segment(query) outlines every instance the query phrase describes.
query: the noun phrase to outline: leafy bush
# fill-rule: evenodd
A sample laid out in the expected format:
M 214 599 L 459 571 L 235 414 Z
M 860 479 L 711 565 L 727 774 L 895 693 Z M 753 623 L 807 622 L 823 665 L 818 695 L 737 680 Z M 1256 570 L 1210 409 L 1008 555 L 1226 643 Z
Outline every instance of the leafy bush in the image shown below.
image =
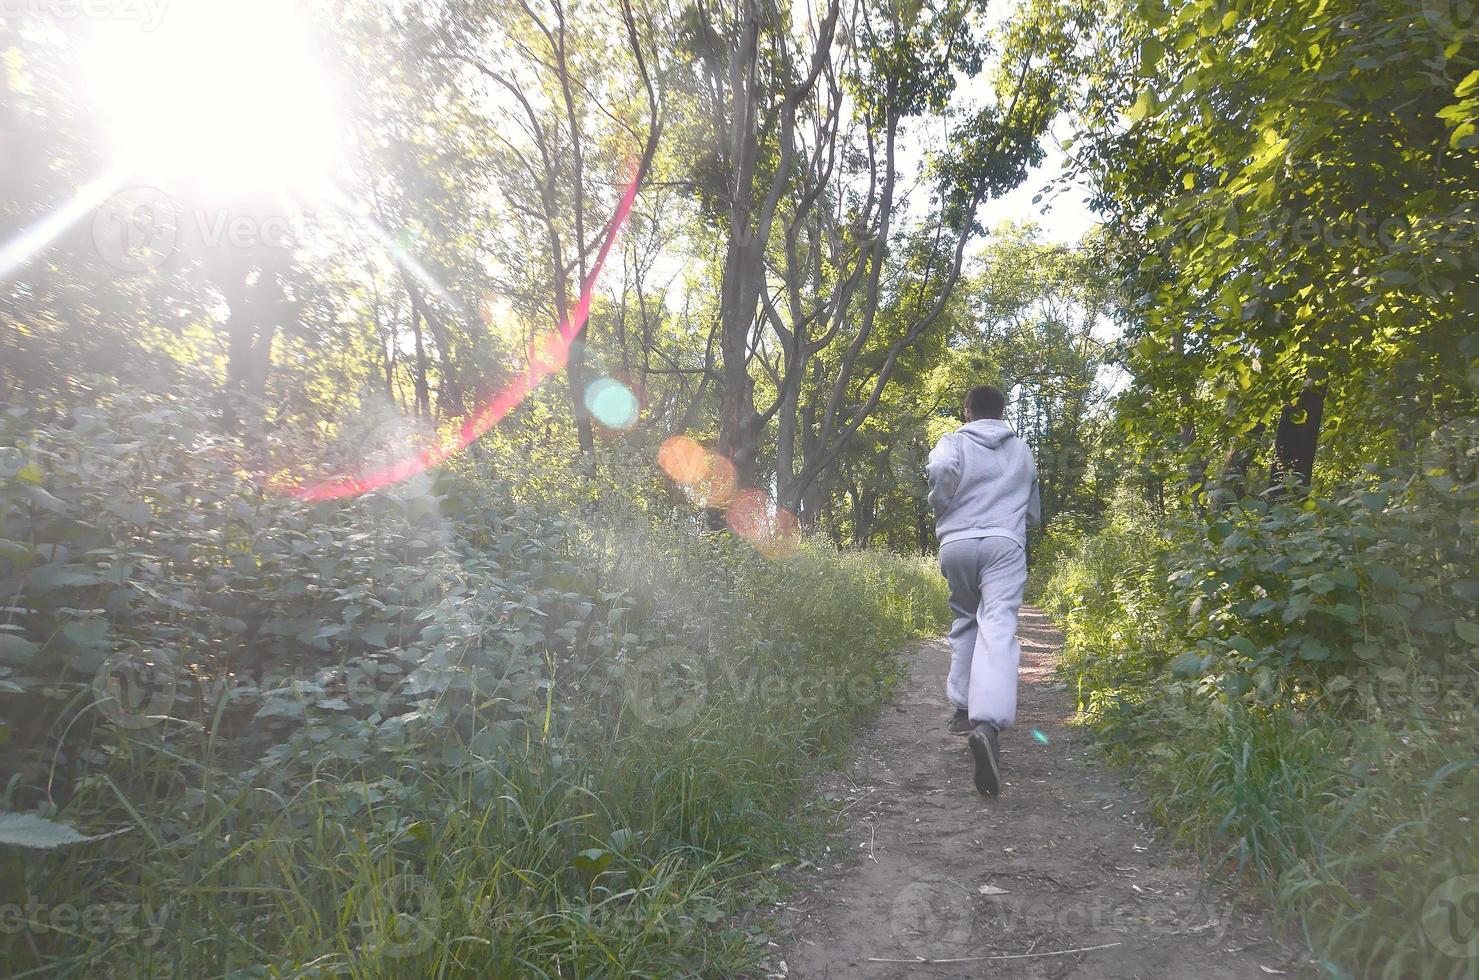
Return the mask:
M 1479 585 L 1475 561 L 1475 513 L 1479 498 L 1479 447 L 1472 424 L 1441 433 L 1415 471 L 1371 471 L 1369 481 L 1331 500 L 1283 495 L 1273 504 L 1249 498 L 1189 535 L 1171 563 L 1168 609 L 1173 633 L 1188 646 L 1171 666 L 1180 677 L 1216 674 L 1219 685 L 1233 697 L 1252 689 L 1267 701 L 1303 691 L 1339 693 L 1377 669 L 1419 660 L 1428 672 L 1463 684 L 1471 681 L 1472 651 L 1479 646 L 1479 617 L 1474 614 Z
M 1406 472 L 1389 468 L 1331 497 L 1276 495 L 1272 503 L 1256 499 L 1166 531 L 1123 517 L 1057 562 L 1045 598 L 1066 629 L 1067 648 L 1061 669 L 1079 686 L 1081 715 L 1115 761 L 1133 766 L 1150 787 L 1158 816 L 1198 849 L 1213 872 L 1245 875 L 1264 886 L 1331 976 L 1444 977 L 1461 975 L 1466 965 L 1437 941 L 1423 918 L 1448 884 L 1479 871 L 1479 849 L 1468 823 L 1479 786 L 1479 733 L 1473 728 L 1476 631 L 1475 508 L 1479 486 L 1472 427 L 1442 432 Z
M 826 822 L 796 820 L 797 796 L 819 763 L 886 694 L 898 668 L 890 653 L 921 630 L 937 628 L 945 607 L 937 573 L 924 562 L 872 554 L 844 554 L 811 539 L 772 559 L 673 502 L 649 470 L 554 481 L 550 466 L 511 442 L 481 447 L 450 470 L 346 502 L 303 504 L 248 477 L 257 448 L 214 436 L 204 408 L 141 392 L 99 391 L 92 407 L 53 417 L 42 406 L 10 407 L 0 422 L 0 584 L 9 599 L 0 631 L 0 762 L 7 772 L 3 810 L 32 812 L 90 833 L 126 832 L 36 858 L 0 851 L 7 917 L 22 926 L 0 933 L 0 956 L 21 968 L 134 975 L 507 975 L 731 973 L 751 961 L 754 940 L 722 924 L 759 871 L 812 840 Z M 55 910 L 102 911 L 87 928 L 56 928 Z

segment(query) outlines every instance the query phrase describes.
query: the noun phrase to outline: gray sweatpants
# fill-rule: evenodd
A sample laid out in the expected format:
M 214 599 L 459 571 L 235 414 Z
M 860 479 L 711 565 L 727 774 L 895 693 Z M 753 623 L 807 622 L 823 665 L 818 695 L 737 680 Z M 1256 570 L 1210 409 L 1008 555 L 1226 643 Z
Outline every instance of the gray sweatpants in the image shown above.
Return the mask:
M 940 548 L 940 566 L 950 588 L 950 605 L 954 618 L 949 637 L 952 654 L 951 667 L 946 686 L 948 699 L 958 708 L 967 708 L 971 721 L 992 723 L 1005 730 L 1015 722 L 1020 646 L 1016 637 L 1018 613 L 1024 596 L 1027 574 L 1025 550 L 1015 541 L 1004 536 L 951 541 Z

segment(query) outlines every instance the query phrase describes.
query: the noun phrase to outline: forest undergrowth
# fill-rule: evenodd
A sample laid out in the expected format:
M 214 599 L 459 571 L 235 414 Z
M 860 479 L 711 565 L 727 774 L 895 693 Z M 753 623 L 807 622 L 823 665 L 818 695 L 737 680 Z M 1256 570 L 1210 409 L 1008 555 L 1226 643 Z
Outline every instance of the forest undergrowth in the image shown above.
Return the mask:
M 1156 816 L 1177 840 L 1195 847 L 1211 875 L 1252 884 L 1269 897 L 1290 937 L 1307 945 L 1326 977 L 1470 977 L 1472 937 L 1462 927 L 1479 870 L 1472 806 L 1479 797 L 1479 733 L 1473 724 L 1476 703 L 1475 514 L 1479 477 L 1471 427 L 1456 425 L 1438 435 L 1410 467 L 1370 468 L 1364 478 L 1305 495 L 1276 493 L 1236 501 L 1182 522 L 1158 522 L 1144 506 L 1120 506 L 1113 520 L 1096 535 L 1060 542 L 1057 558 L 1040 572 L 1039 594 L 1068 634 L 1062 670 L 1079 695 L 1079 716 L 1111 759 L 1133 771 L 1150 792 Z
M 304 503 L 247 477 L 248 446 L 212 435 L 200 405 L 114 388 L 62 417 L 41 406 L 12 406 L 0 421 L 0 578 L 8 607 L 0 623 L 0 748 L 8 773 L 0 835 L 0 875 L 6 900 L 0 955 L 12 976 L 591 976 L 734 975 L 754 960 L 758 940 L 728 924 L 794 855 L 826 845 L 827 815 L 800 812 L 803 787 L 891 691 L 901 645 L 941 626 L 941 583 L 928 562 L 879 552 L 843 553 L 813 537 L 746 538 L 708 530 L 702 511 L 674 495 L 647 464 L 575 478 L 510 441 L 481 446 L 447 470 L 344 502 Z

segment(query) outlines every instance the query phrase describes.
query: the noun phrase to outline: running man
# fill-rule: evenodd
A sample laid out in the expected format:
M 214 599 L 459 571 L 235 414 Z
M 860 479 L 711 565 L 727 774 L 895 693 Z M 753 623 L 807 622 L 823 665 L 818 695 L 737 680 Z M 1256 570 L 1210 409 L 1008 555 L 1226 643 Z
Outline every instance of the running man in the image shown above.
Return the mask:
M 930 504 L 935 514 L 941 568 L 949 586 L 953 624 L 949 635 L 952 657 L 946 692 L 956 710 L 948 728 L 952 734 L 966 735 L 975 762 L 974 785 L 982 795 L 996 796 L 1000 789 L 999 732 L 1015 723 L 1020 647 L 1016 636 L 1018 615 L 1026 584 L 1026 528 L 1040 524 L 1040 501 L 1036 467 L 1029 448 L 1002 419 L 1006 403 L 1004 392 L 990 384 L 972 387 L 964 399 L 964 425 L 942 437 L 931 452 L 927 467 Z

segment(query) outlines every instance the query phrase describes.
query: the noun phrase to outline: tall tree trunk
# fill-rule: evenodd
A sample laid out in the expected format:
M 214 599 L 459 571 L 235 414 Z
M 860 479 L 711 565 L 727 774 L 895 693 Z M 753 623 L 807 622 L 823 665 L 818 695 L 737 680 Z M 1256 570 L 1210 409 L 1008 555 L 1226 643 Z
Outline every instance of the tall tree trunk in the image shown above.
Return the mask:
M 755 432 L 754 386 L 749 371 L 751 336 L 758 309 L 758 295 L 761 284 L 758 268 L 762 256 L 756 243 L 759 237 L 751 228 L 757 145 L 752 131 L 754 124 L 753 92 L 745 88 L 736 94 L 734 130 L 738 131 L 730 187 L 732 201 L 729 217 L 729 231 L 722 271 L 719 309 L 722 394 L 718 451 L 735 465 L 738 483 L 752 486 L 756 476 L 758 448 Z M 759 17 L 752 4 L 739 51 L 747 59 L 753 77 Z
M 933 517 L 924 498 L 919 498 L 916 502 L 916 525 L 918 546 L 921 554 L 929 554 L 931 549 L 933 526 Z
M 866 547 L 871 536 L 876 515 L 879 492 L 871 489 L 862 489 L 853 494 L 853 543 L 856 548 L 861 549 Z
M 1281 413 L 1275 436 L 1274 459 L 1270 476 L 1272 487 L 1279 488 L 1291 474 L 1299 486 L 1308 488 L 1311 482 L 1325 395 L 1323 387 L 1306 384 L 1294 405 L 1285 406 Z
M 422 324 L 422 311 L 419 304 L 412 302 L 412 310 L 411 323 L 414 342 L 415 363 L 414 390 L 415 412 L 422 420 L 431 418 L 428 371 L 428 361 L 425 348 Z
M 756 484 L 761 435 L 778 404 L 763 414 L 756 412 L 750 360 L 758 343 L 761 295 L 765 285 L 765 252 L 780 199 L 793 180 L 793 162 L 796 151 L 795 128 L 799 106 L 815 86 L 827 62 L 840 7 L 833 3 L 819 25 L 808 72 L 784 94 L 778 105 L 767 107 L 767 118 L 777 119 L 775 169 L 762 199 L 755 199 L 762 145 L 758 99 L 761 69 L 759 37 L 761 14 L 758 0 L 746 0 L 743 23 L 725 65 L 711 64 L 718 87 L 730 93 L 729 111 L 714 118 L 716 142 L 724 159 L 729 202 L 727 237 L 721 280 L 719 312 L 722 398 L 718 451 L 733 462 L 740 485 Z
M 228 246 L 221 248 L 211 262 L 211 274 L 227 305 L 226 420 L 228 427 L 237 427 L 244 421 L 255 422 L 262 408 L 270 366 L 272 345 L 279 327 L 291 316 L 291 305 L 286 298 L 286 279 L 291 257 L 287 250 L 273 247 L 247 249 Z M 251 412 L 252 419 L 241 419 L 242 410 Z
M 1253 464 L 1266 433 L 1266 425 L 1260 422 L 1232 444 L 1224 458 L 1213 497 L 1218 508 L 1222 509 L 1248 496 L 1248 469 Z
M 437 401 L 437 415 L 443 419 L 460 417 L 465 411 L 462 389 L 455 363 L 452 357 L 450 336 L 440 318 L 426 301 L 425 294 L 411 270 L 402 264 L 400 272 L 413 308 L 413 323 L 417 324 L 415 337 L 418 366 L 418 380 L 417 400 L 425 417 L 431 417 L 429 385 L 424 344 L 419 325 L 423 323 L 429 328 L 436 348 L 441 375 Z

